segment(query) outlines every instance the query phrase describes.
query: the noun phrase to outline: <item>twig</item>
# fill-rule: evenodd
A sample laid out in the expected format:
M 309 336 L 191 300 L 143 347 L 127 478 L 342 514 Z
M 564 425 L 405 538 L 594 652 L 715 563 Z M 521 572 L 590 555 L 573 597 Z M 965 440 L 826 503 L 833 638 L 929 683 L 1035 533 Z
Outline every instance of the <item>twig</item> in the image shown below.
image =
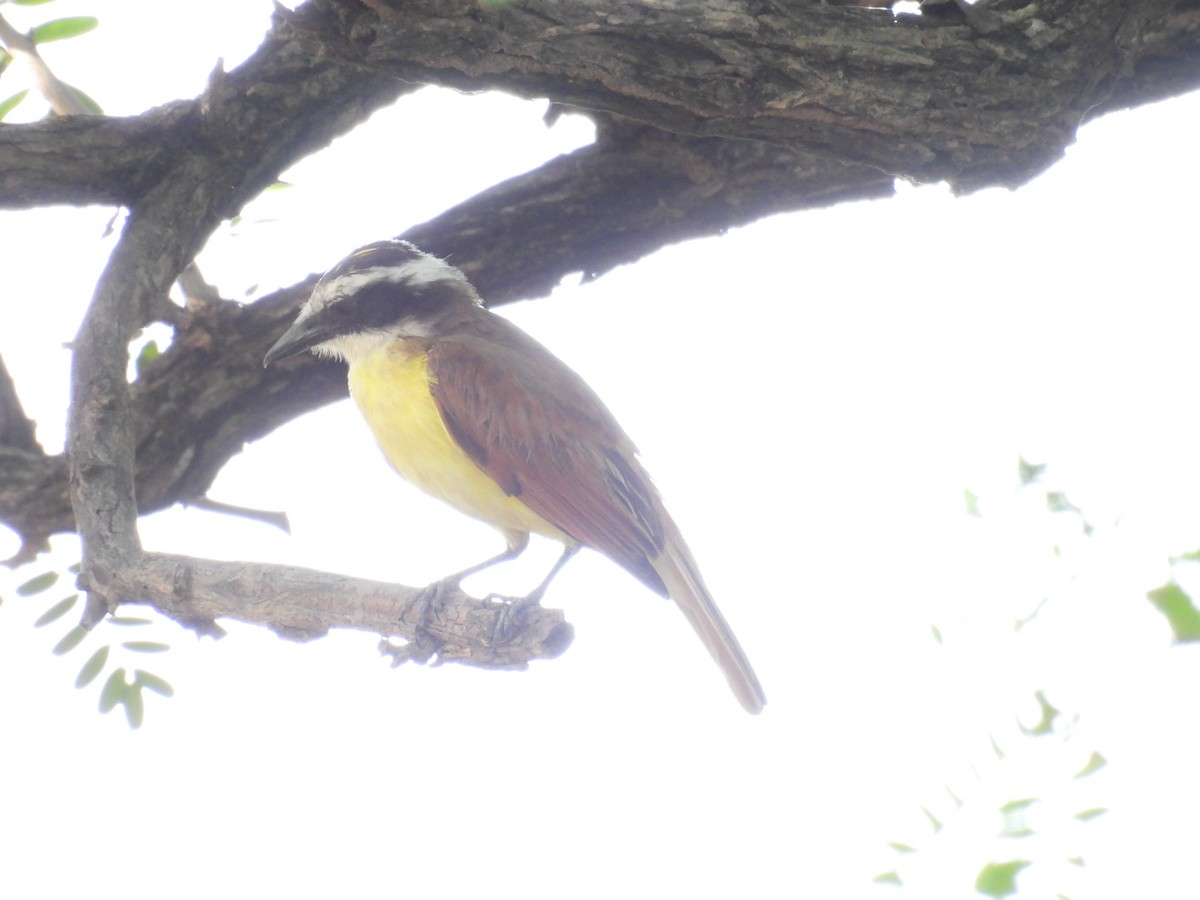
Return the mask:
M 73 88 L 55 76 L 38 52 L 36 46 L 30 37 L 18 31 L 0 15 L 0 41 L 14 58 L 24 64 L 31 74 L 38 89 L 57 115 L 86 115 L 90 112 Z
M 236 516 L 253 521 L 258 521 L 275 527 L 290 535 L 290 525 L 286 513 L 279 511 L 258 510 L 216 501 L 206 497 L 183 501 L 183 506 Z
M 200 304 L 223 302 L 220 292 L 216 287 L 205 280 L 197 264 L 193 260 L 179 275 L 177 282 L 186 300 L 189 307 Z
M 36 440 L 35 423 L 26 416 L 12 380 L 1 357 L 0 360 L 0 446 L 40 454 L 44 452 Z

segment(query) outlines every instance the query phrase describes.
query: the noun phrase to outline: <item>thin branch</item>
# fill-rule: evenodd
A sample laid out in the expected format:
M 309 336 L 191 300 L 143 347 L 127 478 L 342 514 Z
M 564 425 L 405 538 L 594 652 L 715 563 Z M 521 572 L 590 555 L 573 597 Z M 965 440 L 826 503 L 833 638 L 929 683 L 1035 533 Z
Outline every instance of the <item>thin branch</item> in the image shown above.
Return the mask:
M 277 528 L 285 533 L 290 534 L 290 525 L 287 514 L 281 511 L 258 510 L 205 498 L 181 501 L 183 506 L 237 517 L 266 524 Z
M 26 416 L 14 383 L 1 357 L 0 359 L 0 497 L 7 494 L 13 481 L 40 494 L 47 484 L 47 479 L 25 478 L 37 467 L 44 475 L 49 460 L 36 438 L 36 424 Z M 34 499 L 22 512 L 27 515 L 34 514 L 27 521 L 27 527 L 17 528 L 22 542 L 16 553 L 7 559 L 0 560 L 0 564 L 12 568 L 31 561 L 41 552 L 48 549 L 50 532 L 40 524 L 36 514 L 45 511 L 45 505 Z
M 213 285 L 206 281 L 197 264 L 193 261 L 179 274 L 178 283 L 189 308 L 197 305 L 223 302 L 218 289 Z
M 30 37 L 19 32 L 0 14 L 0 41 L 14 58 L 25 66 L 30 73 L 38 90 L 50 105 L 54 113 L 61 116 L 80 114 L 86 115 L 90 112 L 77 93 L 68 85 L 56 77 L 39 53 L 35 44 Z
M 0 446 L 38 455 L 44 451 L 36 440 L 35 423 L 26 416 L 12 379 L 2 358 L 0 358 Z
M 562 612 L 534 605 L 513 610 L 503 603 L 474 598 L 457 588 L 430 591 L 288 566 L 205 560 L 169 554 L 145 553 L 134 564 L 115 571 L 89 571 L 80 579 L 84 589 L 128 598 L 127 602 L 144 603 L 191 628 L 211 633 L 216 619 L 223 618 L 264 626 L 290 639 L 305 640 L 322 636 L 330 627 L 349 628 L 404 639 L 414 646 L 413 659 L 436 655 L 440 662 L 453 661 L 486 668 L 522 668 L 533 660 L 551 658 L 564 652 L 574 635 Z M 90 626 L 100 619 L 84 620 Z

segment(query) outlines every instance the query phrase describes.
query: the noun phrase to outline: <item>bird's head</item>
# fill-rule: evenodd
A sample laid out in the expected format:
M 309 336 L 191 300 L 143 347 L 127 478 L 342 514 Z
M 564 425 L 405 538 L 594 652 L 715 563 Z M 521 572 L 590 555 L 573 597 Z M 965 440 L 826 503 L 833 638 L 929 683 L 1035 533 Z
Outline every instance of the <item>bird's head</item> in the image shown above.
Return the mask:
M 454 315 L 482 306 L 477 293 L 460 270 L 404 241 L 387 240 L 366 245 L 348 256 L 322 276 L 293 324 L 266 353 L 264 366 L 308 350 L 345 359 L 357 358 L 380 346 L 400 339 L 429 338 Z

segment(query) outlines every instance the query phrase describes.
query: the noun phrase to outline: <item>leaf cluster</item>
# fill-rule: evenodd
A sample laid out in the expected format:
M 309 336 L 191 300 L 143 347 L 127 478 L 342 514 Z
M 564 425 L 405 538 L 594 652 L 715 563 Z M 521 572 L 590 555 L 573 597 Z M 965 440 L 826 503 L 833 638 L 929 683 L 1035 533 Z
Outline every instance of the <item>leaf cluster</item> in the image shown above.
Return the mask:
M 170 650 L 170 644 L 155 640 L 124 639 L 116 636 L 123 630 L 156 626 L 155 620 L 146 617 L 108 616 L 97 628 L 87 629 L 77 623 L 64 633 L 50 651 L 57 656 L 64 656 L 87 644 L 92 650 L 79 669 L 74 682 L 76 689 L 82 689 L 96 681 L 108 667 L 109 673 L 100 690 L 98 704 L 101 713 L 109 713 L 118 706 L 123 706 L 130 728 L 139 728 L 144 722 L 145 710 L 144 689 L 168 697 L 174 696 L 174 687 L 158 674 L 135 667 L 130 678 L 125 666 L 110 665 L 114 658 L 164 653 Z M 62 573 L 54 570 L 47 570 L 19 584 L 13 591 L 17 597 L 35 598 L 47 594 L 59 583 Z M 53 603 L 33 621 L 33 627 L 40 629 L 59 621 L 79 605 L 80 594 L 73 592 Z M 74 575 L 79 569 L 73 566 L 67 573 Z

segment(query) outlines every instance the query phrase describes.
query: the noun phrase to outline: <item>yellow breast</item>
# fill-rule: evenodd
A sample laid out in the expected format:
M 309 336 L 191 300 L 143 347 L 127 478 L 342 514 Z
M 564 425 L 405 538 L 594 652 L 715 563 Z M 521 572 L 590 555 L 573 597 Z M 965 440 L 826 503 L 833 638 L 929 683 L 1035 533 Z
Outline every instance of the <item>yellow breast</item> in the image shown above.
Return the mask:
M 390 465 L 405 479 L 431 495 L 505 532 L 506 537 L 533 532 L 561 540 L 566 536 L 519 500 L 508 495 L 462 451 L 447 430 L 431 393 L 425 353 L 396 342 L 350 362 L 348 377 L 350 392 Z

